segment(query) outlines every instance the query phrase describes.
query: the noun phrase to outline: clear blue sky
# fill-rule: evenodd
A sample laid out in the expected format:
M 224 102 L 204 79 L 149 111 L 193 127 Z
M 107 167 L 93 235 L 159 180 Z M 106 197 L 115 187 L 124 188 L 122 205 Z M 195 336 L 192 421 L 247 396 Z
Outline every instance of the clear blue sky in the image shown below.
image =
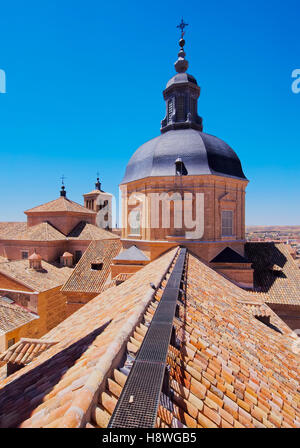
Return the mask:
M 6 70 L 7 94 L 0 94 L 0 148 L 1 152 L 0 201 L 0 221 L 24 220 L 23 210 L 56 198 L 59 192 L 61 173 L 65 174 L 68 197 L 82 203 L 82 193 L 92 190 L 98 169 L 105 190 L 118 196 L 118 187 L 131 154 L 143 143 L 159 134 L 160 122 L 165 112 L 162 90 L 174 71 L 173 64 L 177 58 L 179 33 L 176 27 L 183 15 L 187 23 L 186 50 L 190 73 L 194 75 L 202 89 L 199 104 L 199 113 L 204 119 L 204 131 L 224 139 L 238 154 L 250 183 L 247 189 L 246 224 L 300 224 L 299 190 L 300 176 L 300 95 L 291 93 L 292 71 L 300 66 L 299 37 L 299 0 L 279 0 L 264 2 L 256 0 L 164 1 L 118 1 L 104 2 L 88 0 L 12 1 L 1 4 L 0 25 L 0 69 Z

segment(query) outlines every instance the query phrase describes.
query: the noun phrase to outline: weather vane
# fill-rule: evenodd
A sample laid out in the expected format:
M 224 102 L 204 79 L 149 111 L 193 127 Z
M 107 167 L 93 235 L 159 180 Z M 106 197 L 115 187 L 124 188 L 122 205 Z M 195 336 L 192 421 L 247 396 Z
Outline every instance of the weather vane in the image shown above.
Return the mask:
M 188 24 L 184 22 L 183 18 L 182 16 L 181 22 L 178 26 L 177 24 L 177 28 L 180 28 L 181 30 L 181 38 L 183 38 L 184 34 L 184 29 L 187 25 L 188 27 Z
M 63 186 L 64 184 L 64 180 L 66 179 L 64 175 L 62 175 L 60 179 L 61 179 L 62 183 Z

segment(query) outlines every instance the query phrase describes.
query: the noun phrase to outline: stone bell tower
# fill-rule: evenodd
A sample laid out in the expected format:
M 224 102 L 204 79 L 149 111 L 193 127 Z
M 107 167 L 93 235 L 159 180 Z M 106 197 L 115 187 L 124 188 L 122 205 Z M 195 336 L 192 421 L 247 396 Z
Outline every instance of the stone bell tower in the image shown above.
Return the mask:
M 106 230 L 112 230 L 112 194 L 106 192 L 102 190 L 100 180 L 98 176 L 95 185 L 95 189 L 90 192 L 83 195 L 84 199 L 84 206 L 89 209 L 97 213 L 96 224 L 100 227 Z

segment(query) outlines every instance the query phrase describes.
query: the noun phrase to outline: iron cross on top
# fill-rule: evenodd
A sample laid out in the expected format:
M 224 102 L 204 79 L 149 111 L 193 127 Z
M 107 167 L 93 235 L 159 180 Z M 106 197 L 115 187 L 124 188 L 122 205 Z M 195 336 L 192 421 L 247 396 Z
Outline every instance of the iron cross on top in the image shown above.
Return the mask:
M 180 28 L 181 30 L 181 37 L 183 38 L 184 33 L 184 29 L 187 25 L 188 27 L 188 24 L 184 22 L 184 21 L 182 17 L 181 22 L 178 26 L 177 24 L 177 28 Z

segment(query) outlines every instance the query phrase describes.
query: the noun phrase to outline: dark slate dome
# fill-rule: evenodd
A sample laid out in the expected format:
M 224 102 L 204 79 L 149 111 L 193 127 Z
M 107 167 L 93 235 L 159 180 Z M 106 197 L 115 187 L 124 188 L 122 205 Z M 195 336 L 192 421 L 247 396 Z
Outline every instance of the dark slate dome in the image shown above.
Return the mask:
M 143 144 L 133 155 L 128 163 L 122 184 L 149 177 L 180 175 L 216 175 L 242 179 L 246 179 L 242 169 L 240 160 L 236 154 L 225 142 L 214 136 L 204 133 L 202 119 L 198 114 L 198 99 L 200 95 L 200 89 L 195 78 L 187 73 L 188 65 L 183 48 L 185 44 L 182 33 L 179 43 L 180 47 L 177 60 L 174 65 L 177 73 L 168 82 L 163 94 L 166 105 L 166 116 L 161 122 L 161 135 Z M 182 22 L 181 27 L 187 25 Z
M 197 80 L 191 75 L 187 73 L 178 73 L 172 77 L 168 82 L 166 86 L 166 88 L 168 88 L 174 85 L 179 84 L 191 82 L 197 85 Z
M 179 155 L 182 159 L 187 175 L 200 175 L 211 174 L 242 179 L 246 179 L 242 169 L 241 163 L 235 152 L 222 140 L 214 136 L 213 136 L 191 128 L 187 129 L 179 129 L 166 132 L 142 145 L 133 155 L 128 163 L 122 184 L 148 177 L 165 176 L 175 176 L 175 162 Z

